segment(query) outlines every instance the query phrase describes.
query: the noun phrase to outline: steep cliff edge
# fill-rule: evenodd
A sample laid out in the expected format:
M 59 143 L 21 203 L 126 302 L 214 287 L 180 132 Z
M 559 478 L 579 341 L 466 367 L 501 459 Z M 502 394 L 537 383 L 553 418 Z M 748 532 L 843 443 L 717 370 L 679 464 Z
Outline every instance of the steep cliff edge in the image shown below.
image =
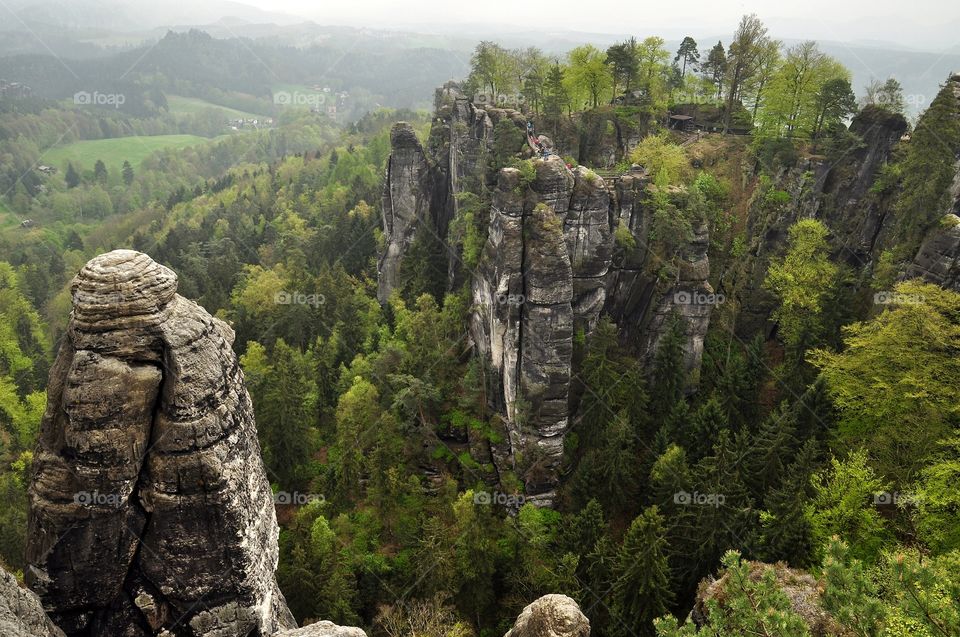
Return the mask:
M 232 329 L 177 293 L 177 276 L 142 253 L 121 249 L 90 260 L 72 283 L 73 315 L 50 376 L 47 405 L 36 450 L 30 496 L 26 579 L 56 624 L 69 636 L 106 637 L 160 635 L 183 637 L 267 636 L 297 626 L 273 577 L 278 561 L 278 530 L 272 495 L 260 454 L 252 407 L 232 345 Z
M 435 116 L 426 153 L 405 123 L 396 124 L 392 135 L 393 149 L 384 182 L 384 227 L 386 240 L 380 263 L 380 298 L 399 288 L 415 251 L 408 237 L 423 233 L 443 240 L 431 247 L 447 262 L 446 292 L 468 285 L 473 302 L 470 332 L 475 352 L 488 370 L 489 403 L 503 418 L 507 436 L 489 450 L 497 469 L 514 471 L 524 484 L 528 500 L 550 505 L 560 482 L 564 437 L 578 405 L 571 387 L 578 371 L 574 343 L 589 336 L 604 312 L 617 323 L 623 340 L 641 358 L 648 361 L 668 328 L 667 318 L 679 315 L 686 335 L 686 368 L 694 391 L 712 306 L 691 301 L 710 293 L 707 224 L 698 223 L 680 258 L 679 276 L 668 284 L 650 269 L 652 211 L 647 204 L 649 180 L 640 168 L 606 181 L 587 167 L 568 167 L 559 156 L 529 159 L 529 148 L 512 148 L 513 138 L 525 129 L 525 118 L 515 110 L 478 108 L 451 83 L 438 90 Z M 460 199 L 465 193 L 488 198 L 483 249 L 475 269 L 467 268 L 454 242 L 447 241 L 446 230 L 457 217 Z M 492 155 L 510 153 L 516 167 L 493 169 Z M 632 237 L 630 249 L 618 249 L 613 235 L 620 227 Z

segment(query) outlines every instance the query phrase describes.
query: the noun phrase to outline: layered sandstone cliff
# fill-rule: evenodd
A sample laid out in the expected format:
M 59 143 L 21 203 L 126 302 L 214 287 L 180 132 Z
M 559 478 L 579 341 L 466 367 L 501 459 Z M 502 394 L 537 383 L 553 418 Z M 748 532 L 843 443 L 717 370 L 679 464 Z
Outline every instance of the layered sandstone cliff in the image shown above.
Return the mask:
M 30 496 L 26 579 L 55 623 L 69 636 L 109 637 L 126 636 L 206 637 L 267 636 L 297 627 L 273 576 L 278 562 L 278 529 L 270 486 L 262 463 L 251 403 L 232 344 L 232 328 L 177 293 L 177 275 L 142 253 L 119 249 L 92 259 L 74 279 L 72 319 L 50 375 L 47 405 L 36 450 Z

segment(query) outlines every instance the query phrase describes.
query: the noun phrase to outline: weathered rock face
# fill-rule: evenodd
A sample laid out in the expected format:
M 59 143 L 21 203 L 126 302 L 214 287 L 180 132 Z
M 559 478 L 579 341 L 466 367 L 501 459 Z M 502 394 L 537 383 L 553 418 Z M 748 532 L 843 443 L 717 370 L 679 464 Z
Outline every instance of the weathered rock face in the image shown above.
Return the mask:
M 505 637 L 590 637 L 590 622 L 573 599 L 565 595 L 549 594 L 538 599 L 523 609 L 511 630 L 506 633 Z
M 50 374 L 47 408 L 41 426 L 31 485 L 26 579 L 51 616 L 67 634 L 104 637 L 154 635 L 229 637 L 237 635 L 266 635 L 296 626 L 273 576 L 278 560 L 278 530 L 271 493 L 260 454 L 252 407 L 232 345 L 232 329 L 177 293 L 176 274 L 140 253 L 120 249 L 89 261 L 72 283 L 74 309 L 68 331 Z
M 339 626 L 328 621 L 321 621 L 302 628 L 287 630 L 277 633 L 272 637 L 366 637 L 366 633 L 361 628 Z
M 563 442 L 578 400 L 570 393 L 578 362 L 574 357 L 574 336 L 589 336 L 604 311 L 619 325 L 623 339 L 642 357 L 649 358 L 667 329 L 666 318 L 678 309 L 687 337 L 687 366 L 694 389 L 711 306 L 678 303 L 675 298 L 681 292 L 697 298 L 709 293 L 706 225 L 700 226 L 685 253 L 680 280 L 668 291 L 648 270 L 648 244 L 652 213 L 645 204 L 648 179 L 639 167 L 609 184 L 584 166 L 570 170 L 559 156 L 532 160 L 535 175 L 530 183 L 523 183 L 518 169 L 503 169 L 494 177 L 487 171 L 496 131 L 506 123 L 525 131 L 524 115 L 508 109 L 478 108 L 451 82 L 437 91 L 435 117 L 426 154 L 405 124 L 393 130 L 393 150 L 384 187 L 384 223 L 387 242 L 380 264 L 380 296 L 382 302 L 396 286 L 404 255 L 416 232 L 430 232 L 442 239 L 458 212 L 459 194 L 480 191 L 485 183 L 492 189 L 487 238 L 476 272 L 466 272 L 454 246 L 442 245 L 448 253 L 448 290 L 469 282 L 475 303 L 470 330 L 475 351 L 488 369 L 490 405 L 502 416 L 507 434 L 502 445 L 471 440 L 471 451 L 479 462 L 518 472 L 525 483 L 527 499 L 540 504 L 551 504 L 559 479 Z M 632 234 L 636 247 L 617 251 L 612 235 L 620 225 Z
M 431 225 L 424 229 L 425 224 L 430 224 L 429 214 L 433 187 L 428 163 L 422 147 L 412 127 L 405 122 L 399 122 L 391 129 L 391 140 L 392 152 L 387 164 L 382 205 L 385 248 L 380 257 L 379 268 L 380 273 L 378 296 L 381 302 L 386 302 L 396 285 L 402 259 L 418 228 L 422 231 L 430 231 Z
M 39 598 L 32 592 L 19 586 L 16 579 L 0 567 L 0 634 L 4 637 L 64 637 L 64 633 L 54 625 L 44 611 Z
M 951 213 L 944 216 L 939 225 L 929 233 L 907 271 L 907 278 L 920 278 L 945 288 L 960 292 L 960 217 Z
M 661 341 L 670 330 L 672 317 L 676 316 L 681 324 L 684 335 L 684 367 L 688 380 L 687 391 L 692 393 L 697 387 L 704 346 L 704 340 L 708 330 L 711 312 L 724 298 L 716 294 L 708 281 L 709 273 L 709 260 L 708 256 L 709 240 L 707 224 L 703 220 L 693 230 L 693 238 L 683 251 L 677 282 L 662 298 L 653 315 L 648 327 L 648 345 L 644 350 L 649 360 L 658 348 Z
M 481 355 L 490 362 L 494 378 L 495 404 L 506 416 L 509 439 L 500 457 L 524 455 L 538 469 L 524 473 L 528 493 L 547 502 L 552 499 L 568 423 L 574 316 L 573 270 L 563 227 L 574 185 L 574 177 L 559 158 L 537 161 L 537 178 L 527 191 L 516 169 L 503 169 L 493 201 L 488 239 L 473 284 L 474 315 L 471 333 Z

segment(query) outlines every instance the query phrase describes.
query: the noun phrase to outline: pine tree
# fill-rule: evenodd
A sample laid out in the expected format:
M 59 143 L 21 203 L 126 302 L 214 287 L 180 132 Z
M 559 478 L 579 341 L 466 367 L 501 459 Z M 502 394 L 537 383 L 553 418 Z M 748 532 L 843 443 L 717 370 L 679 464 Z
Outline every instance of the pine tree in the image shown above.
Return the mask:
M 129 161 L 125 160 L 122 166 L 122 176 L 124 184 L 128 186 L 132 185 L 134 178 L 134 171 L 132 166 Z
M 785 468 L 793 457 L 797 444 L 794 434 L 796 429 L 795 412 L 785 402 L 764 420 L 763 424 L 751 442 L 748 459 L 747 481 L 754 496 L 761 497 L 781 481 Z
M 74 188 L 78 186 L 80 182 L 80 176 L 74 167 L 72 163 L 68 163 L 68 166 L 65 175 L 65 181 L 68 188 Z
M 699 460 L 710 453 L 718 439 L 720 432 L 729 429 L 728 419 L 718 396 L 714 394 L 697 410 L 692 419 L 690 428 L 684 437 L 685 445 L 693 460 Z
M 94 178 L 98 183 L 105 184 L 108 178 L 108 172 L 105 164 L 102 160 L 98 159 L 95 163 L 94 170 Z
M 673 600 L 668 563 L 665 551 L 666 543 L 663 520 L 657 506 L 648 508 L 631 523 L 620 550 L 613 593 L 615 615 L 612 621 L 612 629 L 616 634 L 646 636 L 654 635 L 653 620 L 665 614 Z
M 555 64 L 550 70 L 547 75 L 544 86 L 544 111 L 547 119 L 554 122 L 555 136 L 558 130 L 559 122 L 565 108 L 569 108 L 570 102 L 570 97 L 564 82 L 564 73 L 559 64 Z
M 768 562 L 784 561 L 795 567 L 807 568 L 812 564 L 814 556 L 814 543 L 809 521 L 804 512 L 813 494 L 811 477 L 820 465 L 820 447 L 816 441 L 810 440 L 800 449 L 794 462 L 787 467 L 784 478 L 780 485 L 766 494 L 761 521 L 762 529 L 759 544 L 760 558 Z
M 650 406 L 655 420 L 663 420 L 674 408 L 676 404 L 683 398 L 686 378 L 684 363 L 684 347 L 685 338 L 683 321 L 676 313 L 668 319 L 667 330 L 657 347 L 653 362 L 653 381 L 650 394 Z
M 681 78 L 685 79 L 686 71 L 688 66 L 692 67 L 698 63 L 700 58 L 697 42 L 691 36 L 686 36 L 681 43 L 674 61 L 679 63 L 682 59 L 681 74 Z

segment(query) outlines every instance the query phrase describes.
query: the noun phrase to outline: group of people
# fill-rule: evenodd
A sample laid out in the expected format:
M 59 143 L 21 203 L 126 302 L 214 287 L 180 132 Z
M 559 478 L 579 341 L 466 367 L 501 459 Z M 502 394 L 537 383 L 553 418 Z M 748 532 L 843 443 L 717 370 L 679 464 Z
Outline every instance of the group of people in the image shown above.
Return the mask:
M 528 121 L 527 126 L 528 142 L 532 149 L 542 157 L 545 159 L 551 155 L 551 151 L 535 133 L 533 123 Z

